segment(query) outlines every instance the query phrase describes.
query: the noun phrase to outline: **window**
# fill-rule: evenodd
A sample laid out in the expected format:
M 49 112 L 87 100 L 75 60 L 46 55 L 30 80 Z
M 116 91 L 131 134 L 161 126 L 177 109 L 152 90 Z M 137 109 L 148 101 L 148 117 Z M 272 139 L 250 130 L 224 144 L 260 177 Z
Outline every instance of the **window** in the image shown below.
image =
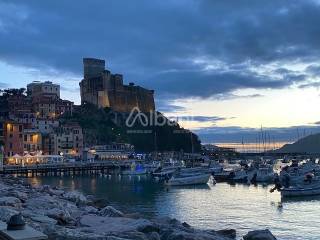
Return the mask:
M 19 134 L 19 138 L 22 138 L 22 134 Z
M 19 125 L 19 132 L 22 132 L 22 125 Z
M 24 141 L 27 142 L 27 135 L 24 135 Z
M 9 148 L 12 149 L 13 148 L 13 144 L 11 143 L 9 143 Z

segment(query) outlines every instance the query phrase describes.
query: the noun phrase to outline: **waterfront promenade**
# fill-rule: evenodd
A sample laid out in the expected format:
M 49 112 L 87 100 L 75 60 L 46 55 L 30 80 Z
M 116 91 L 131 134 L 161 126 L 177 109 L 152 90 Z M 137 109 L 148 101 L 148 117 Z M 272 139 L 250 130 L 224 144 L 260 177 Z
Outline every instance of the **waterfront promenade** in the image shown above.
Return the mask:
M 69 175 L 74 174 L 72 175 L 81 174 L 91 174 L 108 173 L 115 170 L 123 170 L 129 168 L 134 161 L 128 160 L 126 161 L 101 161 L 89 163 L 87 162 L 63 163 L 57 163 L 43 164 L 19 166 L 13 165 L 7 165 L 3 166 L 3 170 L 0 173 L 8 174 L 29 175 L 27 174 L 36 175 L 56 175 L 65 174 Z

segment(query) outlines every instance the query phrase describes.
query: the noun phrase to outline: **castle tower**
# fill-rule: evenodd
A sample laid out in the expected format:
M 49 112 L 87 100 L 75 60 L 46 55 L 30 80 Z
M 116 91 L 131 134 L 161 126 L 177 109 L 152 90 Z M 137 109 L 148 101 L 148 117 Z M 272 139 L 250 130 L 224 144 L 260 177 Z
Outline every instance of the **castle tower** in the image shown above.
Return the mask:
M 83 58 L 84 73 L 84 77 L 85 79 L 94 77 L 98 77 L 102 74 L 105 69 L 105 60 L 98 59 L 92 58 Z

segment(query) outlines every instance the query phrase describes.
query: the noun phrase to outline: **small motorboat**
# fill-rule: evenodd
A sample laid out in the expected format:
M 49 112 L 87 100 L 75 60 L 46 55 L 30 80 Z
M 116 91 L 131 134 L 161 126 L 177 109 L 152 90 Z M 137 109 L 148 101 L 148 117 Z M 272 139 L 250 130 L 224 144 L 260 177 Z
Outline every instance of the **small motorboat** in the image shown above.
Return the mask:
M 284 198 L 296 197 L 313 196 L 320 195 L 320 184 L 318 183 L 316 184 L 312 184 L 308 185 L 291 187 L 287 188 L 284 188 L 280 190 L 281 194 L 281 197 Z
M 170 178 L 171 179 L 165 181 L 165 185 L 172 186 L 176 186 L 193 185 L 206 184 L 209 182 L 211 175 L 212 174 L 196 174 L 198 175 L 184 176 L 186 177 L 176 176 L 176 177 L 174 176 Z

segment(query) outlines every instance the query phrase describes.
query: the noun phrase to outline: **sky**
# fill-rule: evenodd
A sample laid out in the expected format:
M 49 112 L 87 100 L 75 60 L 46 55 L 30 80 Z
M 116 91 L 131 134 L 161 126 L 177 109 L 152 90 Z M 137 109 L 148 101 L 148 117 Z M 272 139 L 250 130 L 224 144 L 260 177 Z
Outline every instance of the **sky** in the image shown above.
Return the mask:
M 320 80 L 318 76 L 320 72 L 320 0 L 270 0 L 266 1 L 248 0 L 176 0 L 159 1 L 139 0 L 135 1 L 123 0 L 102 0 L 80 1 L 62 0 L 48 1 L 30 0 L 26 1 L 12 0 L 0 0 L 0 88 L 23 87 L 35 80 L 61 83 L 62 97 L 80 104 L 79 83 L 82 77 L 82 57 L 93 57 L 105 59 L 107 67 L 114 73 L 122 73 L 126 83 L 132 82 L 154 90 L 157 108 L 168 116 L 179 120 L 180 125 L 195 131 L 204 142 L 235 142 L 244 141 L 251 142 L 257 139 L 262 127 L 276 141 L 293 141 L 305 135 L 320 132 Z

